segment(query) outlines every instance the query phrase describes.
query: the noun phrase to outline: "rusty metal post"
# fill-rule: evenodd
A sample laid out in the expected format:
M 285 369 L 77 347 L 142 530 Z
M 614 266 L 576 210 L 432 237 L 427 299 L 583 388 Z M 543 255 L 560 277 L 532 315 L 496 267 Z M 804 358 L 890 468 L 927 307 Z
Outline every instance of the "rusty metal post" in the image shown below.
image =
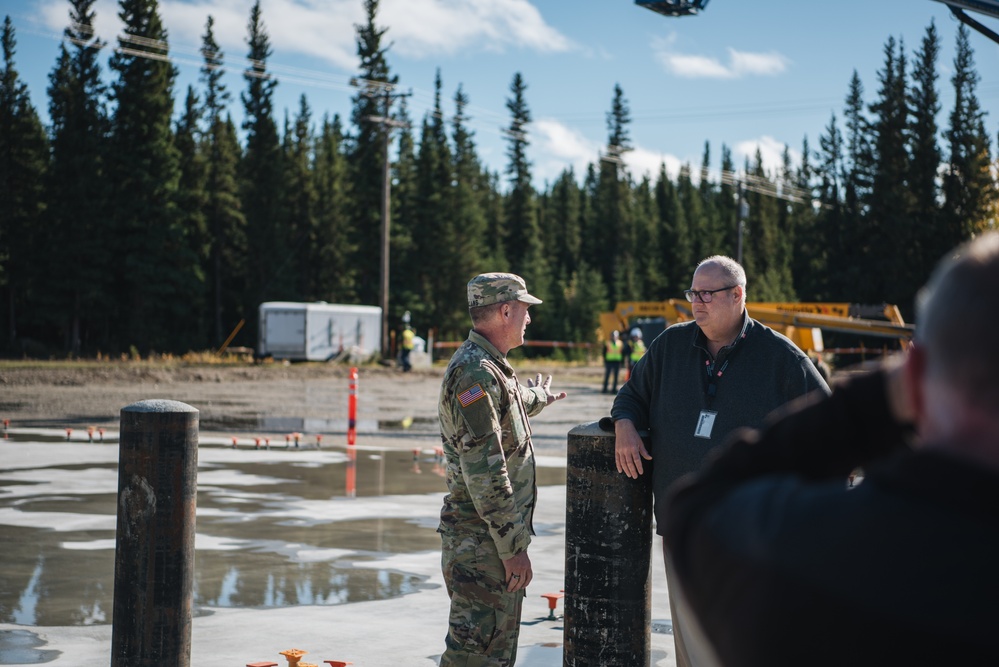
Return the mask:
M 651 469 L 635 481 L 616 471 L 613 434 L 600 429 L 597 422 L 576 426 L 568 434 L 567 464 L 565 597 L 563 667 L 648 667 L 651 659 L 651 590 L 652 492 Z
M 175 401 L 149 400 L 125 406 L 120 413 L 120 447 L 111 667 L 151 667 L 155 666 L 190 667 L 193 594 L 199 411 L 189 405 Z

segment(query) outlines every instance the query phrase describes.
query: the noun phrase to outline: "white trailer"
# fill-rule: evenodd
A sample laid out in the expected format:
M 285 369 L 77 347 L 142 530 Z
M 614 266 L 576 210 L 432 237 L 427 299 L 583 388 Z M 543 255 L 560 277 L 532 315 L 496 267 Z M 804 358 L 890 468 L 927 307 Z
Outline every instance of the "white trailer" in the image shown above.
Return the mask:
M 342 356 L 359 361 L 367 360 L 380 353 L 381 308 L 376 306 L 291 302 L 264 302 L 259 307 L 258 356 L 292 360 L 325 361 Z

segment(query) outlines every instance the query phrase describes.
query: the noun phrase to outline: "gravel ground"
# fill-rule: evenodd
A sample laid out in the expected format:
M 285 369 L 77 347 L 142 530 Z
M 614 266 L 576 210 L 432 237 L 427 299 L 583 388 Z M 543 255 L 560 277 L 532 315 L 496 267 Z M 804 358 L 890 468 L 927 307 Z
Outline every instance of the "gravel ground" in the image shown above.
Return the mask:
M 336 364 L 303 363 L 299 364 L 263 363 L 200 365 L 148 361 L 134 362 L 0 362 L 0 419 L 10 420 L 11 427 L 98 428 L 117 429 L 121 408 L 145 399 L 166 399 L 180 401 L 200 409 L 201 432 L 252 437 L 260 432 L 263 418 L 328 420 L 334 435 L 346 421 L 349 389 L 349 368 Z M 358 386 L 358 419 L 386 431 L 407 429 L 407 435 L 424 434 L 431 440 L 437 433 L 436 409 L 443 361 L 432 367 L 404 373 L 395 368 L 373 365 L 360 367 Z M 532 420 L 539 450 L 554 446 L 573 426 L 597 420 L 608 413 L 613 397 L 601 394 L 602 364 L 573 366 L 521 360 L 515 363 L 522 383 L 540 372 L 554 375 L 553 389 L 568 392 L 569 396 Z

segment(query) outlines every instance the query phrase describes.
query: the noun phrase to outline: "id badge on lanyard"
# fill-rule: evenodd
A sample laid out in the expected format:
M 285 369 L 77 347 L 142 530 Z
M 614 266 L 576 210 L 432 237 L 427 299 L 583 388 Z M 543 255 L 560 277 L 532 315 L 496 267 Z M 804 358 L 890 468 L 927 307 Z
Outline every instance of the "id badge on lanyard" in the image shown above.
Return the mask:
M 718 413 L 710 410 L 702 410 L 698 418 L 694 436 L 699 438 L 710 439 L 714 424 Z

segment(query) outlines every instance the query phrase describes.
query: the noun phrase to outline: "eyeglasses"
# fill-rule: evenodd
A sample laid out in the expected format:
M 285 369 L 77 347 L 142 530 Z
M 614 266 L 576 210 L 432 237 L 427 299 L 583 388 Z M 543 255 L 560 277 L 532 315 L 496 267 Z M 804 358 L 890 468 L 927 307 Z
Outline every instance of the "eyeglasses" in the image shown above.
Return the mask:
M 733 289 L 739 285 L 732 285 L 727 287 L 711 290 L 685 290 L 684 295 L 689 302 L 693 302 L 697 298 L 703 303 L 710 303 L 712 300 L 715 293 Z

